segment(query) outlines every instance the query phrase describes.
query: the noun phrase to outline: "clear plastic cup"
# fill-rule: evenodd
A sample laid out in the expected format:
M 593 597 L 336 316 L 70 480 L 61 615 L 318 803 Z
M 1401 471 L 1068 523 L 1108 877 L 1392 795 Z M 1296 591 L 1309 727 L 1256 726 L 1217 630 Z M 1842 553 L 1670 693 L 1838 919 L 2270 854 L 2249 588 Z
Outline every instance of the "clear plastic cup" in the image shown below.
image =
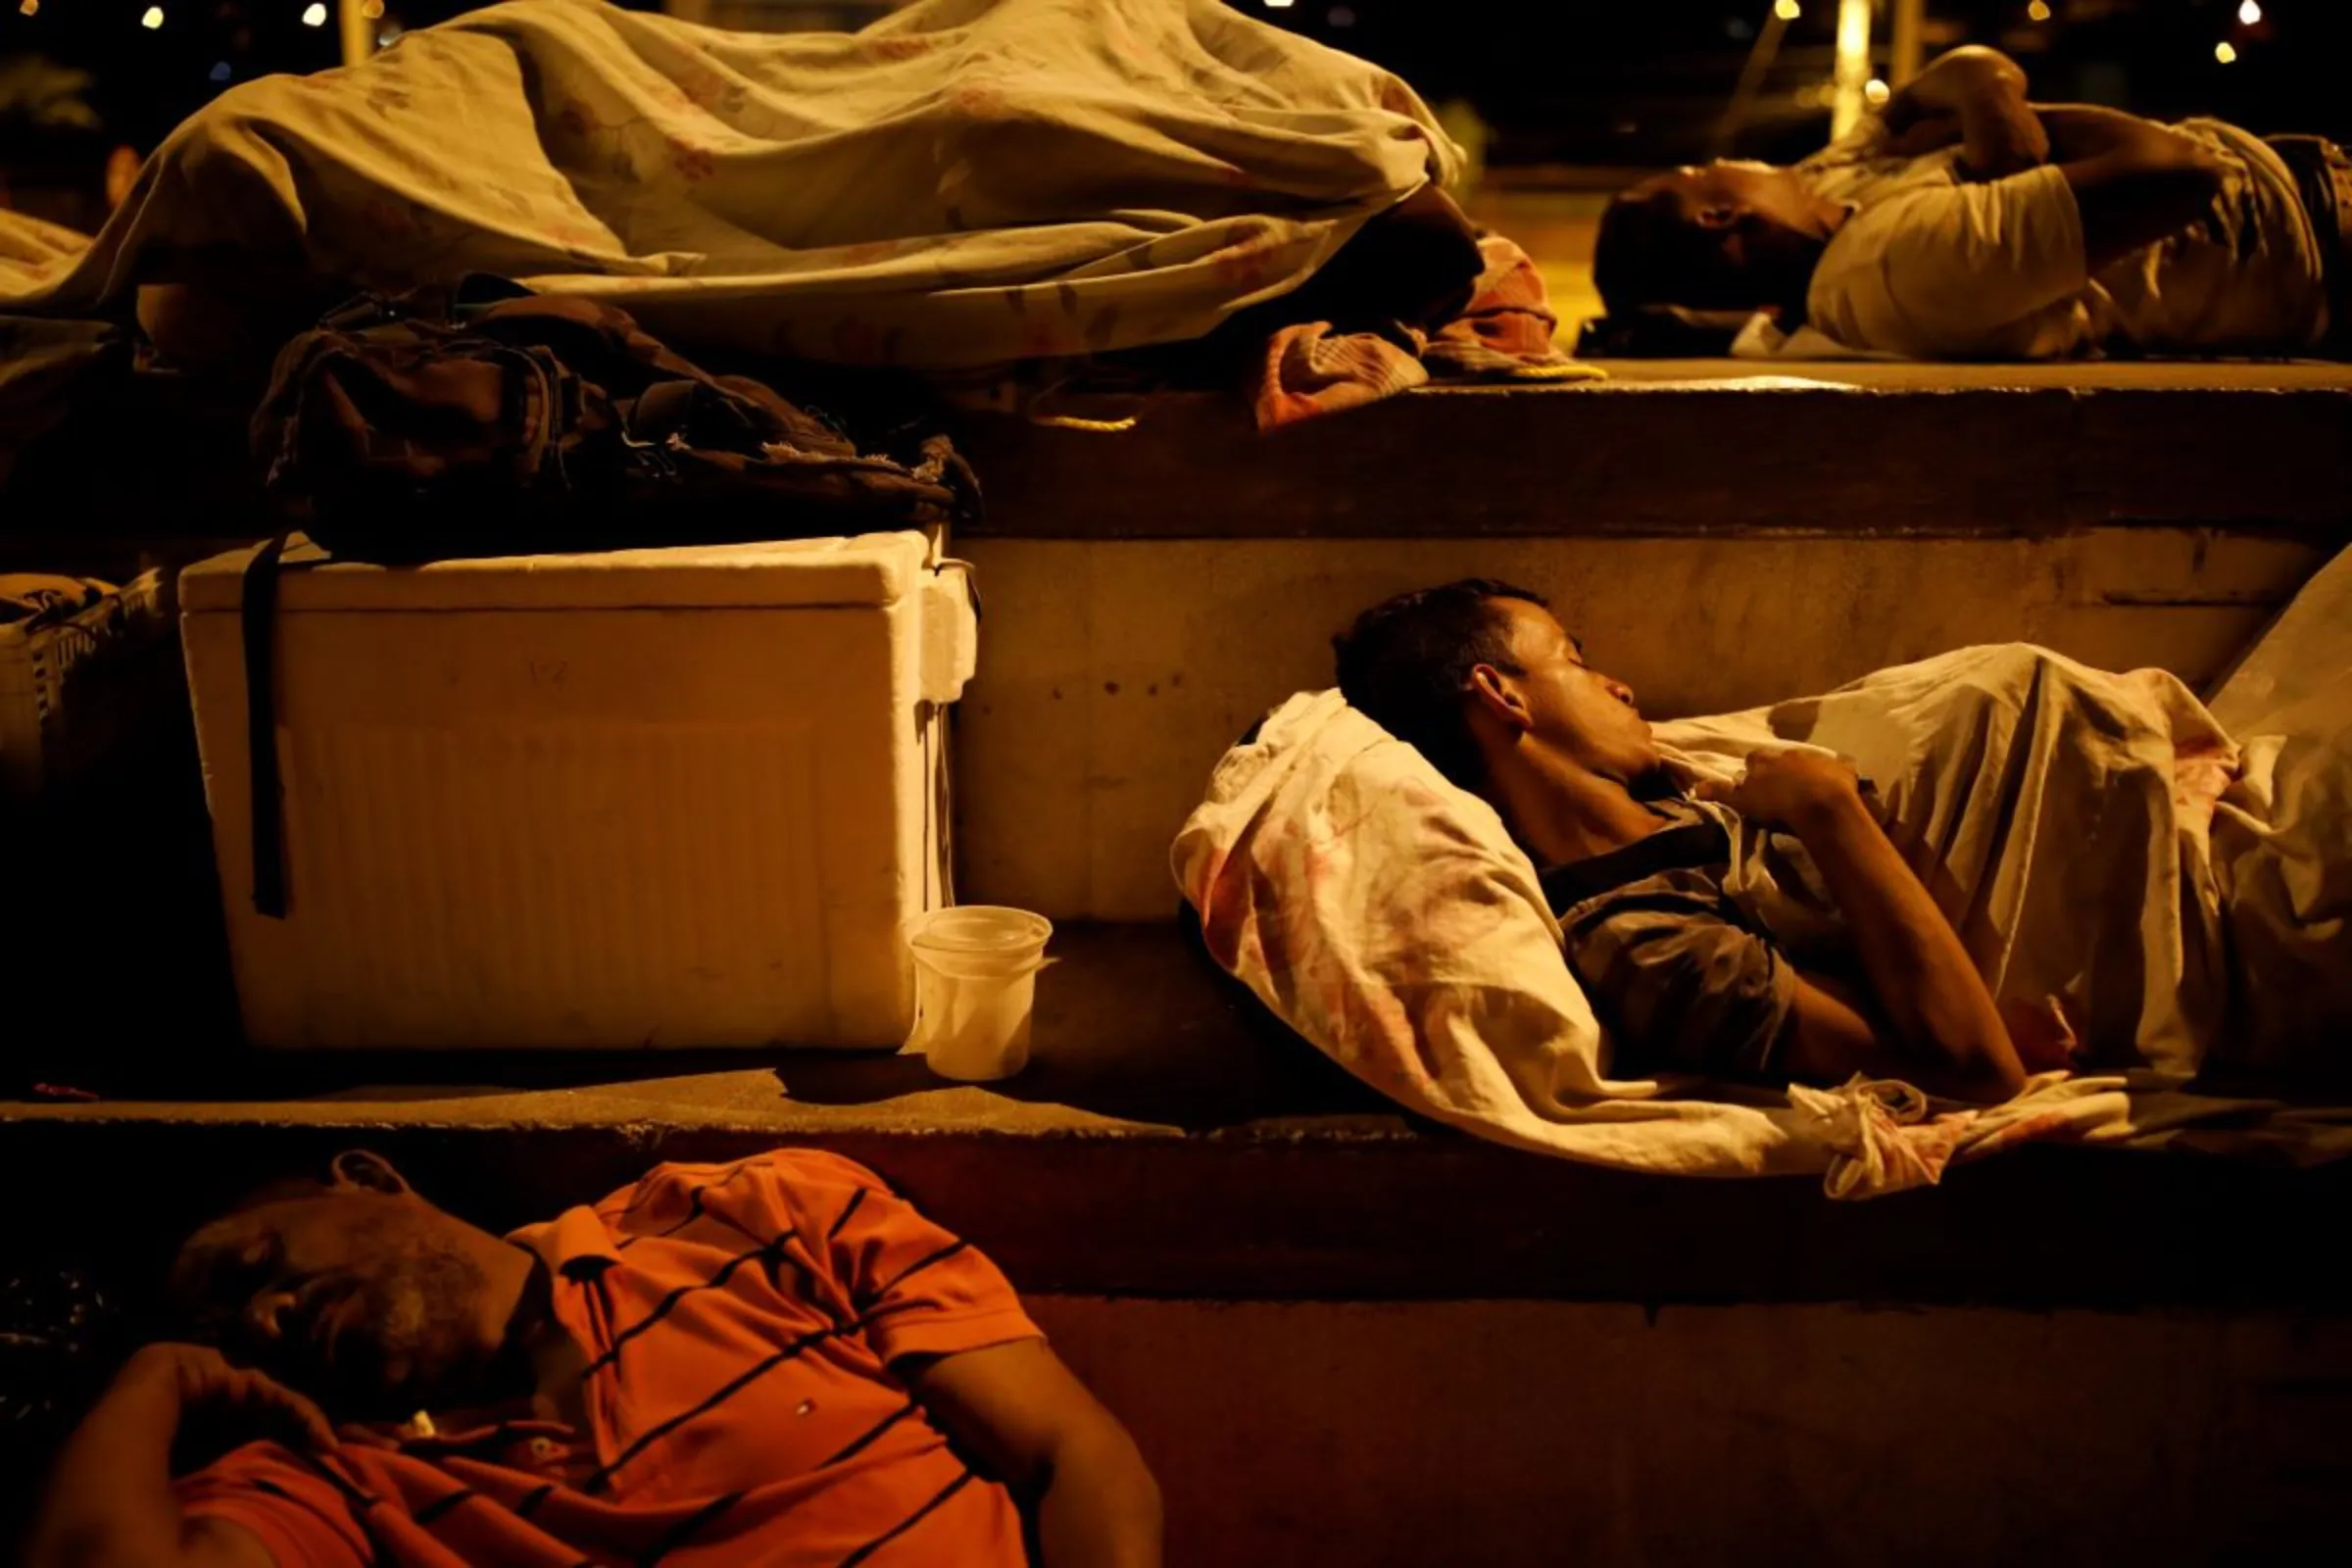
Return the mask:
M 930 911 L 906 922 L 903 931 L 916 969 L 916 1019 L 906 1049 L 925 1055 L 933 1071 L 952 1080 L 974 1082 L 1009 1077 L 1027 1065 L 1032 1028 L 1035 981 L 1053 926 L 1043 916 L 1006 906 L 967 906 Z

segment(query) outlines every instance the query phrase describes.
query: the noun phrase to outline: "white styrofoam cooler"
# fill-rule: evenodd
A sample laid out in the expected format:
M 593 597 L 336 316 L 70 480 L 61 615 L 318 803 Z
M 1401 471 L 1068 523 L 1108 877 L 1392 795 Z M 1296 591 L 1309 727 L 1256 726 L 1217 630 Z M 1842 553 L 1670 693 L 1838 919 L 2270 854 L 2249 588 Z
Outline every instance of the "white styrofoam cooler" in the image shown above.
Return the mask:
M 442 563 L 402 570 L 333 563 L 297 548 L 280 573 L 274 682 L 288 905 L 284 919 L 256 912 L 241 606 L 246 551 L 192 565 L 181 578 L 183 634 L 242 1011 L 248 1036 L 264 1047 L 608 1047 L 790 1044 L 888 1047 L 905 1038 L 912 1004 L 899 923 L 947 900 L 945 710 L 974 671 L 977 624 L 964 566 L 940 560 L 938 537 L 905 532 L 837 539 Z

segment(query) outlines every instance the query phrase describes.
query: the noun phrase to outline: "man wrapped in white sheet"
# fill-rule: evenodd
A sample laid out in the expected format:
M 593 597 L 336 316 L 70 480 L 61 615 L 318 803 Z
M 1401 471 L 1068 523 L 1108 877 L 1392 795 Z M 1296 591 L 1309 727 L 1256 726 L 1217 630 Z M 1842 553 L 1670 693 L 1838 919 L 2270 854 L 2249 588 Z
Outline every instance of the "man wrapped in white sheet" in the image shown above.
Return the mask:
M 1460 172 L 1461 155 L 1418 97 L 1396 75 L 1211 0 L 917 0 L 857 33 L 734 33 L 589 0 L 511 0 L 407 35 L 356 68 L 241 83 L 189 119 L 152 157 L 120 210 L 85 249 L 0 230 L 0 312 L 112 315 L 137 290 L 142 317 L 169 353 L 202 363 L 257 341 L 266 353 L 353 288 L 395 290 L 490 271 L 547 291 L 614 301 L 663 339 L 832 363 L 954 369 L 1198 339 L 1241 309 L 1294 291 L 1377 215 Z
M 1400 744 L 1332 693 L 1294 698 L 1225 759 L 1175 847 L 1175 869 L 1217 959 L 1315 1045 L 1406 1104 L 1499 1141 L 1638 1168 L 1719 1174 L 1830 1168 L 1832 1190 L 1866 1194 L 1934 1179 L 1944 1163 L 2032 1136 L 2265 1146 L 2309 1157 L 2345 1141 L 2329 1116 L 2176 1092 L 2209 1067 L 2278 1067 L 2352 1019 L 2352 562 L 2325 571 L 2216 701 L 2249 740 L 2243 750 L 2177 679 L 2158 671 L 2111 675 L 2027 646 L 1972 649 L 1872 675 L 1827 696 L 1652 729 L 1534 599 L 1494 583 L 1460 584 L 1381 607 L 1342 642 L 1342 684 L 1414 747 Z M 1886 1081 L 1919 1084 L 2000 1107 L 1934 1114 Z

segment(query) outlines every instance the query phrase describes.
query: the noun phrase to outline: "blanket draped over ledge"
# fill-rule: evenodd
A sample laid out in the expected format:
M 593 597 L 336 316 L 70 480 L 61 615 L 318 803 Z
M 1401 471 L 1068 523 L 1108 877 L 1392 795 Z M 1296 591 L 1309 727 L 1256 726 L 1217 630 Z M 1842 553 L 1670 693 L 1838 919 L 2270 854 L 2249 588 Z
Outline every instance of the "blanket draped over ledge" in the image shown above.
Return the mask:
M 360 67 L 240 84 L 192 117 L 150 160 L 126 202 L 87 247 L 23 222 L 0 227 L 0 313 L 119 314 L 139 285 L 288 275 L 393 289 L 483 271 L 620 304 L 658 335 L 807 360 L 945 369 L 1194 340 L 1242 309 L 1294 290 L 1374 216 L 1461 169 L 1461 156 L 1412 90 L 1391 74 L 1208 0 L 921 0 L 858 33 L 738 34 L 583 0 L 514 0 L 404 37 Z

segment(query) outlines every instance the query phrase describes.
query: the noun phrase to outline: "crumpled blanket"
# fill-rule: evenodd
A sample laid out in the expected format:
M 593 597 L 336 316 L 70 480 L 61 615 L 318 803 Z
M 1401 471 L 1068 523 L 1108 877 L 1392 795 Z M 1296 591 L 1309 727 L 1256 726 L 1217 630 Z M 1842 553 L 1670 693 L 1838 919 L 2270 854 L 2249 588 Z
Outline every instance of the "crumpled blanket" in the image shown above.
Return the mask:
M 2352 1090 L 2352 549 L 2321 569 L 2240 663 L 2213 701 L 2215 714 L 2245 738 L 2243 766 L 2221 801 L 2212 831 L 2213 853 L 2226 906 L 2239 1000 L 2220 1060 L 2231 1073 L 2259 1082 L 2281 1076 L 2325 1080 L 2329 1090 Z M 2334 1046 L 2332 1054 L 2313 1060 L 2314 1044 Z
M 1463 164 L 1426 106 L 1394 74 L 1209 0 L 920 0 L 858 33 L 736 34 L 584 0 L 513 0 L 403 37 L 364 66 L 233 87 L 190 120 L 151 158 L 123 206 L 86 249 L 30 228 L 0 233 L 0 311 L 88 315 L 119 310 L 137 284 L 220 276 L 268 262 L 340 283 L 391 291 L 481 271 L 620 304 L 661 337 L 829 363 L 964 368 L 1198 339 L 1237 311 L 1295 289 L 1370 219 Z
M 1250 395 L 1257 426 L 1263 432 L 1380 400 L 1437 379 L 1479 381 L 1602 379 L 1606 373 L 1560 351 L 1552 339 L 1558 323 L 1540 273 L 1515 241 L 1490 234 L 1478 242 L 1485 266 L 1469 305 L 1459 317 L 1430 333 L 1399 323 L 1385 331 L 1338 332 L 1329 321 L 1300 322 L 1277 329 L 1270 337 Z

